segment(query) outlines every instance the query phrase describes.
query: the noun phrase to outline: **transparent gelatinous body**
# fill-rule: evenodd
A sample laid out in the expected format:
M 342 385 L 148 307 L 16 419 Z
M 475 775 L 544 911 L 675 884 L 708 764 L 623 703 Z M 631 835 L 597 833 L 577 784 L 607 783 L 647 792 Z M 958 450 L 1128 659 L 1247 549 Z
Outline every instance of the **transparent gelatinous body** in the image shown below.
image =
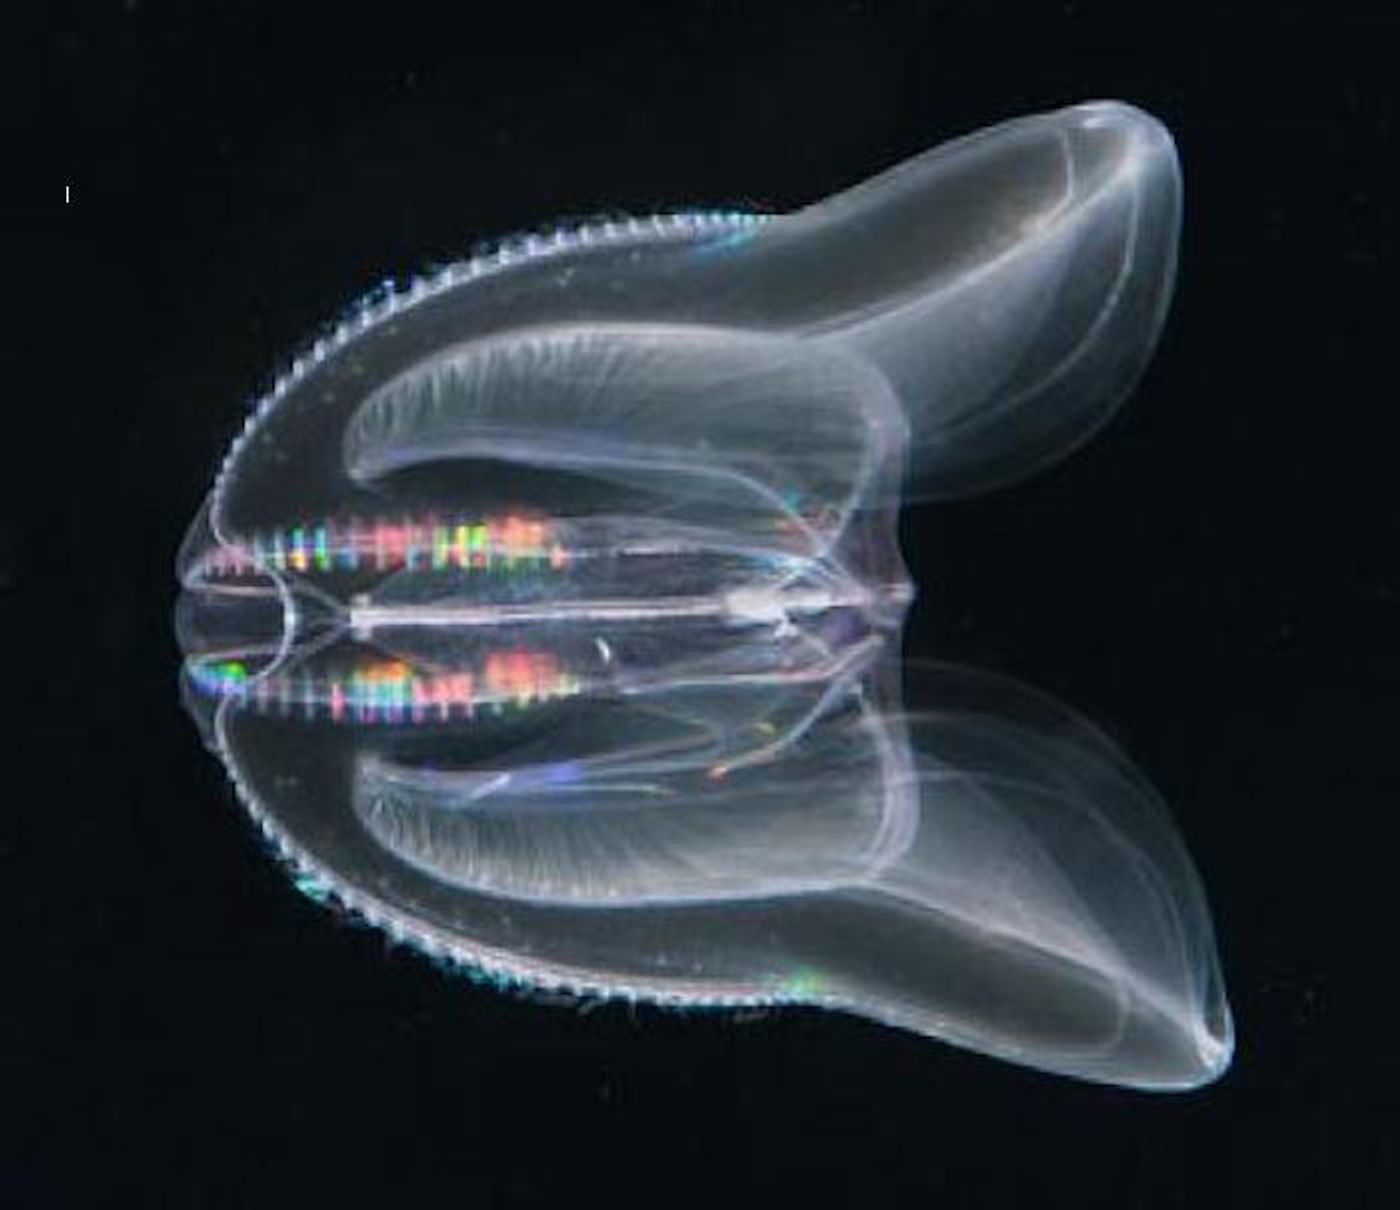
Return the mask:
M 1171 139 L 1151 118 L 1122 105 L 1094 104 L 1007 124 L 936 150 L 789 216 L 680 214 L 535 236 L 366 303 L 292 366 L 237 439 L 180 556 L 185 698 L 249 808 L 304 882 L 423 949 L 507 981 L 685 1005 L 799 1002 L 840 1008 L 1056 1072 L 1144 1087 L 1188 1087 L 1217 1076 L 1233 1043 L 1206 904 L 1187 855 L 1151 788 L 1107 739 L 1057 705 L 1005 680 L 939 665 L 901 665 L 898 632 L 913 591 L 894 539 L 900 496 L 944 497 L 997 485 L 1067 452 L 1113 412 L 1149 356 L 1171 291 L 1180 183 Z

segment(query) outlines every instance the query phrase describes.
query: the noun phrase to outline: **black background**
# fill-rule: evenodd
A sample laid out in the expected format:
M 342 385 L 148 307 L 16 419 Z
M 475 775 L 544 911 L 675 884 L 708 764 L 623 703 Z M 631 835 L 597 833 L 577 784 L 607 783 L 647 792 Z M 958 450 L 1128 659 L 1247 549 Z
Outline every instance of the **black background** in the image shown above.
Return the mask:
M 14 658 L 0 860 L 14 947 L 0 1014 L 0 1204 L 43 1205 L 593 1205 L 638 1192 L 651 1202 L 1133 1206 L 1376 1206 L 1396 1204 L 1394 841 L 1399 572 L 1392 387 L 1400 19 L 1354 5 L 1183 6 L 930 4 L 706 3 L 472 9 L 88 3 L 51 6 L 34 47 L 41 80 L 6 123 L 42 122 L 49 162 L 6 199 L 15 253 L 43 261 L 12 285 L 42 322 L 9 382 L 0 586 Z M 1187 199 L 1180 287 L 1160 351 L 1124 413 L 1086 449 L 1033 481 L 989 497 L 907 513 L 901 535 L 922 594 L 910 622 L 910 649 L 1009 672 L 1071 703 L 1123 741 L 1171 803 L 1211 895 L 1239 1038 L 1235 1066 L 1217 1086 L 1179 1097 L 1135 1094 L 1043 1076 L 851 1019 L 790 1010 L 756 1017 L 545 1005 L 471 986 L 302 899 L 263 851 L 176 701 L 172 555 L 250 401 L 307 335 L 381 278 L 454 258 L 482 239 L 597 210 L 799 206 L 957 134 L 1017 115 L 1099 96 L 1128 99 L 1163 118 L 1179 140 Z

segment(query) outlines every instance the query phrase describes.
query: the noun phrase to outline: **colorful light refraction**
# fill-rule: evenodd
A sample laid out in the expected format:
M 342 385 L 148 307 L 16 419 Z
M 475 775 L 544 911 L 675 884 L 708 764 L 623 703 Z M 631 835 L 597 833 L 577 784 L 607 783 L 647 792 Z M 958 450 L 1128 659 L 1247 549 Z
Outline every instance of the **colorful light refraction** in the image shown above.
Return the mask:
M 518 650 L 506 650 L 487 653 L 476 668 L 434 672 L 421 671 L 402 660 L 382 659 L 363 662 L 345 673 L 306 673 L 254 675 L 243 660 L 213 660 L 191 669 L 191 680 L 203 693 L 281 716 L 355 723 L 422 724 L 474 717 L 479 708 L 523 707 L 576 694 L 579 684 L 550 654 Z
M 421 668 L 404 659 L 382 656 L 362 659 L 349 668 L 260 672 L 245 659 L 211 657 L 190 667 L 191 682 L 201 694 L 282 717 L 374 724 L 422 724 L 474 717 L 479 708 L 521 707 L 577 693 L 578 684 L 550 654 L 514 649 L 484 652 L 473 667 Z M 232 579 L 271 572 L 310 577 L 334 574 L 392 574 L 399 571 L 509 573 L 544 568 L 560 572 L 570 559 L 547 520 L 512 515 L 474 520 L 430 516 L 417 518 L 327 520 L 235 537 L 212 548 L 200 569 L 209 580 Z
M 270 570 L 308 573 L 450 569 L 496 571 L 547 565 L 557 571 L 567 566 L 569 554 L 554 537 L 553 528 L 546 520 L 511 515 L 480 520 L 429 517 L 394 520 L 328 520 L 234 538 L 210 551 L 205 572 L 212 576 L 235 576 Z

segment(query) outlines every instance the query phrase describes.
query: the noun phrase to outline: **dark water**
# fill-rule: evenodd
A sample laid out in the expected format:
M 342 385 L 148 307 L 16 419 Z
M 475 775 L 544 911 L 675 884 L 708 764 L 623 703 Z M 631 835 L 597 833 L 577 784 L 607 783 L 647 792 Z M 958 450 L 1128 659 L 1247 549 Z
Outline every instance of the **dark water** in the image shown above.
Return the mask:
M 396 10 L 292 18 L 274 6 L 195 16 L 157 6 L 87 5 L 45 14 L 45 86 L 17 109 L 51 141 L 51 172 L 7 203 L 20 253 L 53 236 L 36 269 L 43 326 L 26 372 L 11 380 L 0 590 L 15 661 L 0 860 L 17 950 L 3 1004 L 1 1202 L 16 1205 L 280 1205 L 313 1191 L 320 1205 L 446 1196 L 469 1205 L 586 1203 L 619 1195 L 941 1200 L 945 1205 L 1283 1206 L 1391 1204 L 1399 1173 L 1390 1141 L 1399 1122 L 1389 951 L 1400 575 L 1387 307 L 1396 236 L 1396 17 L 1298 2 L 1258 21 L 1093 4 L 1056 5 L 1025 26 L 985 7 L 709 3 L 557 16 L 529 5 L 449 25 Z M 564 216 L 696 206 L 784 209 L 823 195 L 945 138 L 1015 115 L 1092 97 L 1123 97 L 1162 117 L 1179 141 L 1188 198 L 1180 286 L 1160 351 L 1126 410 L 1095 442 L 1039 478 L 986 498 L 908 511 L 900 534 L 919 591 L 905 649 L 1009 673 L 1073 704 L 1129 749 L 1169 801 L 1210 893 L 1239 1040 L 1234 1069 L 1197 1094 L 1160 1098 L 1056 1080 L 848 1018 L 790 1011 L 740 1019 L 608 1006 L 585 1013 L 470 986 L 301 898 L 264 853 L 177 701 L 171 620 L 174 551 L 253 395 L 305 336 L 385 275 L 455 258 L 477 241 Z

